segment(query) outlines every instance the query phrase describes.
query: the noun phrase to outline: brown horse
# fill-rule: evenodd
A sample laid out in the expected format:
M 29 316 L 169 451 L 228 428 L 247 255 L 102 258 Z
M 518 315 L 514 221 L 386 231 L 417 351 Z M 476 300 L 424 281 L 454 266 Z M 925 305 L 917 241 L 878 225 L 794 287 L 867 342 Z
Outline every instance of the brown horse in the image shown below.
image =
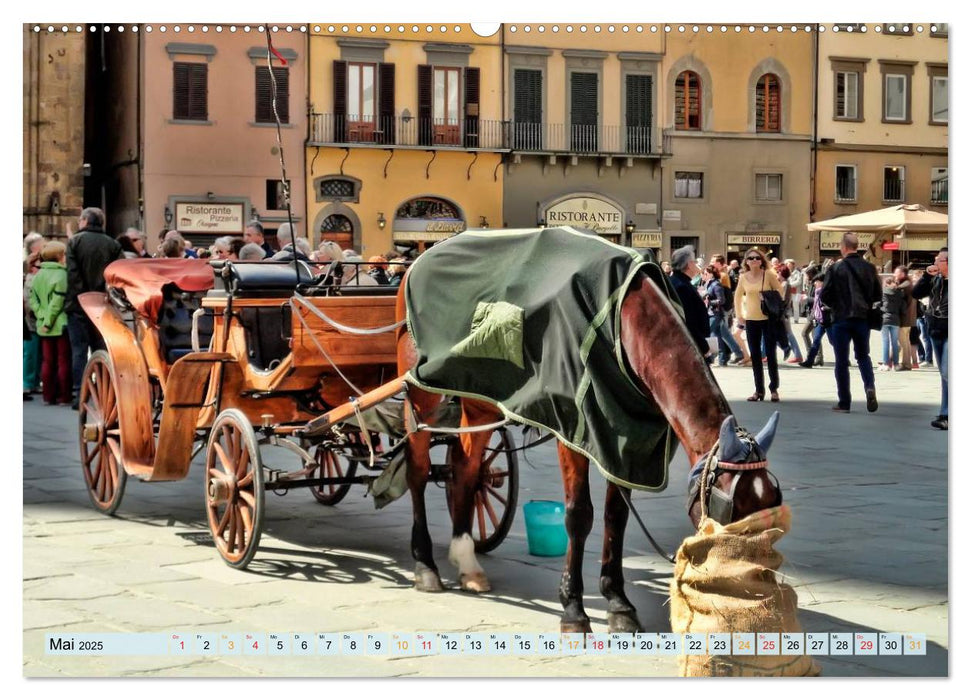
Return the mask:
M 775 432 L 777 413 L 756 438 L 738 430 L 730 408 L 676 310 L 652 280 L 640 273 L 630 286 L 621 308 L 621 339 L 626 363 L 643 391 L 652 397 L 679 439 L 693 466 L 694 487 L 689 504 L 690 519 L 697 525 L 702 512 L 697 483 L 703 465 L 717 442 L 717 468 L 711 472 L 711 499 L 706 503 L 711 516 L 724 522 L 741 519 L 754 512 L 781 503 L 781 493 L 767 472 L 765 456 Z M 582 605 L 582 561 L 585 541 L 592 528 L 593 514 L 589 485 L 589 459 L 559 443 L 558 454 L 564 486 L 569 545 L 558 595 L 565 611 L 560 621 L 562 632 L 590 632 L 590 623 Z M 471 530 L 474 492 L 478 483 L 481 458 L 489 438 L 489 432 L 462 433 L 453 470 L 453 530 L 448 559 L 458 567 L 461 588 L 477 592 L 489 590 L 488 579 L 475 557 Z M 630 490 L 610 482 L 607 486 L 604 519 L 605 523 L 600 588 L 608 603 L 609 631 L 642 631 L 635 609 L 625 595 L 622 567 L 622 546 L 629 513 L 624 497 Z M 412 553 L 416 561 L 415 584 L 420 591 L 441 591 L 443 587 L 432 555 L 423 495 L 430 471 L 429 434 L 411 434 L 407 443 L 408 483 L 413 503 Z M 462 399 L 462 426 L 484 425 L 502 418 L 497 408 L 484 402 Z M 398 330 L 398 370 L 402 373 L 414 367 L 418 356 L 407 330 Z M 442 397 L 411 387 L 408 395 L 420 414 L 430 412 Z M 404 284 L 397 300 L 397 318 L 405 318 Z

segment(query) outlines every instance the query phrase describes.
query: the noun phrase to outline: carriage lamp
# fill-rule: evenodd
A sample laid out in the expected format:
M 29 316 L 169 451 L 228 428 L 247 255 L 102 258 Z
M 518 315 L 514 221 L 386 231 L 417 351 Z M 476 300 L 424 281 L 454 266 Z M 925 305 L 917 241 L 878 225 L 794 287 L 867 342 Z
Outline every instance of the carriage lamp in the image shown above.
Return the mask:
M 164 219 L 167 226 L 170 225 L 173 219 L 173 215 L 172 211 L 169 206 L 166 206 L 164 210 Z
M 378 212 L 377 223 L 379 229 L 384 230 L 387 222 L 383 213 L 384 212 Z
M 479 227 L 485 229 L 489 228 L 489 224 L 485 216 L 483 215 L 484 216 L 480 216 L 480 220 Z
M 632 220 L 628 220 L 625 227 L 625 230 L 627 234 L 631 234 L 635 231 L 636 227 L 633 221 Z

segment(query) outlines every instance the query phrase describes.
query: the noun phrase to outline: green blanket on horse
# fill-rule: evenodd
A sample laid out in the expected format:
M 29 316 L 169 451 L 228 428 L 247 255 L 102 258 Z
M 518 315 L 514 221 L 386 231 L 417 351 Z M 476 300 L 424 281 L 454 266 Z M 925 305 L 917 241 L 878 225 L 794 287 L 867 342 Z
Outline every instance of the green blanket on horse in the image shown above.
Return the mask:
M 420 359 L 407 378 L 417 386 L 433 392 L 483 399 L 497 405 L 508 418 L 553 432 L 565 444 L 590 458 L 608 479 L 636 489 L 661 490 L 666 486 L 668 465 L 673 453 L 672 431 L 651 397 L 642 393 L 627 372 L 620 340 L 620 307 L 634 276 L 645 273 L 663 290 L 680 313 L 677 297 L 660 268 L 634 252 L 591 234 L 565 227 L 555 228 L 463 233 L 431 248 L 415 262 L 406 278 L 407 321 Z

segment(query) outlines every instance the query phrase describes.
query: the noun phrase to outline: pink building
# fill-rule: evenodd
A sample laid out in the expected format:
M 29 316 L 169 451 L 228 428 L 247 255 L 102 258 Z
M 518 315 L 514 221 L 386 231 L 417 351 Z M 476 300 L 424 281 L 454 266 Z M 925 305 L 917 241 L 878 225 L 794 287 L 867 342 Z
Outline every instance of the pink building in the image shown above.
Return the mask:
M 268 53 L 267 34 L 257 25 L 166 25 L 126 27 L 127 31 L 101 32 L 95 43 L 100 43 L 104 60 L 89 66 L 88 97 L 93 175 L 107 213 L 109 232 L 118 234 L 131 225 L 147 232 L 152 248 L 160 231 L 177 228 L 197 246 L 204 246 L 220 235 L 241 235 L 248 221 L 259 218 L 270 237 L 287 218 L 281 163 L 281 144 L 290 186 L 290 209 L 299 234 L 305 235 L 304 141 L 306 136 L 307 39 L 298 26 L 269 33 L 276 55 Z M 276 93 L 276 114 L 270 97 Z M 279 142 L 276 115 L 280 119 Z

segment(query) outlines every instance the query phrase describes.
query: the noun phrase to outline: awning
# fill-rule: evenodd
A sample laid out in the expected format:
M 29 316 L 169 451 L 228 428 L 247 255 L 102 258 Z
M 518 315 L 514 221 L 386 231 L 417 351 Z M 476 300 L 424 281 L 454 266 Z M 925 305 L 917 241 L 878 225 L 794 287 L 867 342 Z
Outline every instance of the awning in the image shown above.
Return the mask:
M 849 215 L 807 224 L 808 231 L 871 232 L 918 233 L 922 232 L 937 233 L 948 233 L 948 215 L 929 210 L 918 204 L 906 204 L 872 211 Z

